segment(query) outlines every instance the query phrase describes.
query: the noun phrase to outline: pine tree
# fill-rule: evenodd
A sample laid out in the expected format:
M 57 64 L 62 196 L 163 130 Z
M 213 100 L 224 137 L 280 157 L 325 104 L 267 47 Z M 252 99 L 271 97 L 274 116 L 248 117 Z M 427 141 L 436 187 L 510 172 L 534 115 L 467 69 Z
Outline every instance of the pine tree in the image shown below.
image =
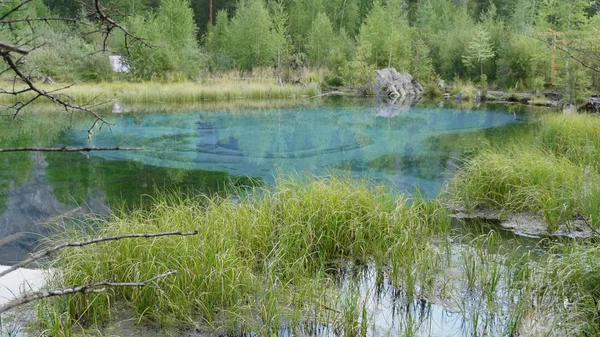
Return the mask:
M 319 13 L 309 33 L 307 41 L 307 55 L 310 62 L 317 67 L 321 67 L 325 65 L 325 61 L 329 54 L 330 48 L 332 46 L 334 38 L 335 38 L 332 24 L 328 17 L 325 13 Z
M 462 58 L 464 64 L 468 67 L 473 67 L 479 64 L 480 68 L 480 75 L 483 75 L 483 64 L 488 60 L 494 57 L 495 53 L 493 44 L 490 40 L 490 36 L 483 26 L 479 25 L 476 30 L 475 35 L 472 39 L 468 46 L 466 51 Z

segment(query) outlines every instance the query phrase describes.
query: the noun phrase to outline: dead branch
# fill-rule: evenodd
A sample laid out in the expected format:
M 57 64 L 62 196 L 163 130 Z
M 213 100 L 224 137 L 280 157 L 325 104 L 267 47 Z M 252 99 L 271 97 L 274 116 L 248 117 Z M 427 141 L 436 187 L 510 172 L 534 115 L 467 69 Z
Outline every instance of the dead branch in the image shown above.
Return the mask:
M 560 44 L 553 44 L 556 49 L 562 52 L 568 57 L 572 59 L 579 64 L 584 67 L 595 72 L 600 72 L 600 67 L 591 65 L 587 62 L 583 60 L 580 56 L 576 55 Z M 545 43 L 549 45 L 552 45 L 551 43 L 544 39 L 533 35 L 525 35 L 529 37 Z M 586 54 L 587 55 L 584 51 L 581 51 L 577 49 L 573 49 L 574 51 Z M 592 54 L 593 57 L 599 57 L 596 55 Z
M 53 17 L 37 17 L 33 18 L 25 17 L 27 18 L 10 19 L 0 20 L 0 24 L 10 24 L 26 22 L 28 23 L 31 22 L 44 22 L 48 23 L 51 21 L 56 21 L 76 23 L 87 25 L 87 23 L 85 23 L 80 20 L 75 18 Z
M 9 235 L 6 237 L 2 239 L 0 239 L 0 246 L 2 246 L 16 240 L 20 238 L 25 234 L 21 232 L 20 233 L 16 233 Z
M 45 249 L 20 262 L 1 272 L 0 273 L 0 278 L 20 268 L 25 267 L 38 260 L 66 247 L 81 247 L 102 242 L 113 241 L 132 238 L 151 238 L 167 236 L 189 236 L 196 235 L 200 232 L 196 230 L 191 232 L 183 232 L 179 231 L 158 233 L 128 234 L 124 235 L 100 238 L 92 239 L 88 241 L 63 243 L 56 246 Z
M 23 6 L 28 3 L 32 1 L 33 0 L 22 0 L 21 3 L 16 6 L 0 17 L 0 20 L 2 20 L 9 16 L 13 13 L 17 11 Z
M 2 41 L 0 41 L 0 53 L 2 54 L 6 53 L 15 52 L 20 54 L 25 55 L 29 53 L 29 51 Z
M 0 94 L 18 95 L 29 92 L 33 94 L 30 98 L 15 103 L 6 109 L 14 111 L 13 115 L 14 119 L 26 107 L 41 98 L 45 98 L 61 106 L 68 112 L 81 111 L 91 114 L 96 119 L 88 131 L 88 138 L 91 138 L 93 129 L 99 124 L 101 128 L 105 124 L 109 124 L 95 111 L 95 107 L 106 102 L 93 104 L 77 104 L 71 99 L 56 93 L 66 88 L 49 91 L 43 90 L 31 81 L 31 77 L 22 70 L 22 58 L 14 58 L 15 54 L 27 55 L 38 47 L 32 48 L 29 44 L 40 35 L 35 34 L 33 22 L 63 22 L 80 24 L 88 26 L 94 26 L 98 27 L 89 34 L 98 33 L 102 35 L 103 40 L 100 52 L 106 52 L 108 40 L 114 31 L 124 34 L 125 46 L 128 53 L 131 42 L 139 43 L 147 47 L 153 47 L 143 39 L 133 34 L 112 17 L 119 16 L 118 13 L 102 6 L 100 0 L 94 0 L 89 9 L 87 17 L 90 21 L 78 18 L 58 17 L 24 17 L 8 18 L 13 14 L 22 11 L 24 6 L 33 0 L 22 0 L 0 17 L 0 26 L 9 27 L 13 24 L 23 22 L 29 24 L 34 38 L 26 42 L 17 42 L 18 46 L 0 40 L 0 57 L 8 67 L 0 72 L 4 73 L 10 71 L 14 73 L 14 79 L 25 84 L 25 89 L 14 90 L 14 85 L 12 91 L 0 90 Z
M 33 147 L 11 148 L 6 148 L 4 149 L 0 148 L 0 152 L 42 152 L 79 152 L 102 151 L 119 151 L 117 150 L 126 151 L 135 151 L 142 150 L 142 148 L 126 147 L 71 147 L 65 146 L 63 147 L 53 148 Z
M 176 269 L 168 272 L 161 274 L 139 283 L 118 283 L 106 281 L 95 282 L 86 285 L 63 289 L 38 292 L 34 292 L 13 300 L 0 307 L 0 314 L 19 306 L 42 299 L 79 293 L 83 294 L 104 292 L 106 288 L 97 288 L 100 287 L 143 287 L 156 280 L 172 275 L 177 274 Z
M 14 116 L 15 118 L 22 109 L 37 99 L 43 97 L 64 107 L 66 111 L 81 111 L 86 112 L 92 115 L 96 118 L 96 122 L 100 122 L 103 124 L 110 124 L 94 111 L 85 106 L 74 104 L 61 98 L 53 93 L 44 90 L 39 88 L 33 83 L 29 77 L 24 74 L 11 57 L 10 53 L 6 52 L 7 53 L 0 53 L 0 55 L 20 80 L 24 82 L 29 88 L 29 89 L 38 94 L 28 101 L 24 103 L 14 105 L 15 112 Z

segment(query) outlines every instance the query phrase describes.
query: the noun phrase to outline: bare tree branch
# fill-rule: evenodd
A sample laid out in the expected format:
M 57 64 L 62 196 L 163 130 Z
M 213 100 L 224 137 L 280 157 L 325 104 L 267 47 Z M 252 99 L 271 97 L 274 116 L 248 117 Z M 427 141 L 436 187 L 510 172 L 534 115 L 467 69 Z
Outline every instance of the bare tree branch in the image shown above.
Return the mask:
M 5 53 L 15 52 L 20 54 L 25 55 L 29 53 L 29 51 L 18 47 L 19 46 L 12 45 L 8 43 L 1 41 L 0 42 L 0 53 L 4 54 Z
M 179 231 L 158 233 L 132 234 L 93 239 L 88 241 L 76 242 L 69 242 L 45 249 L 1 272 L 0 273 L 0 278 L 20 268 L 25 267 L 38 260 L 66 247 L 81 247 L 102 242 L 113 241 L 132 238 L 151 238 L 167 236 L 190 236 L 200 233 L 196 230 L 191 232 L 183 232 Z
M 0 152 L 43 152 L 79 152 L 102 151 L 135 151 L 142 150 L 142 148 L 124 147 L 71 147 L 66 146 L 62 147 L 55 148 L 33 147 L 11 148 L 0 148 Z
M 576 55 L 560 44 L 556 42 L 553 46 L 558 50 L 564 53 L 568 57 L 572 59 L 584 67 L 595 72 L 600 72 L 600 67 L 591 65 L 588 62 L 584 61 L 582 57 Z M 592 53 L 588 55 L 584 50 L 572 49 L 578 52 L 583 53 L 587 56 L 595 57 L 600 59 L 600 55 L 596 53 Z M 525 35 L 532 38 L 543 42 L 549 45 L 553 44 L 542 38 L 532 35 Z
M 4 305 L 0 306 L 0 314 L 19 306 L 38 300 L 53 297 L 79 293 L 83 294 L 104 292 L 107 288 L 102 288 L 98 289 L 98 287 L 143 287 L 156 280 L 172 275 L 177 274 L 176 269 L 168 272 L 155 276 L 145 281 L 137 283 L 118 283 L 106 281 L 95 282 L 86 285 L 63 289 L 38 292 L 34 292 L 15 299 L 9 302 Z
M 56 21 L 76 23 L 87 25 L 89 25 L 87 23 L 83 22 L 80 20 L 75 18 L 53 17 L 39 17 L 31 18 L 27 17 L 25 18 L 24 18 L 0 20 L 0 24 L 9 24 L 25 22 L 34 22 L 39 21 L 48 23 L 48 22 L 52 21 Z
M 98 122 L 105 124 L 109 124 L 96 112 L 83 105 L 77 105 L 62 99 L 58 96 L 52 93 L 39 88 L 33 83 L 29 77 L 22 73 L 21 69 L 16 65 L 10 54 L 8 52 L 4 53 L 0 53 L 0 55 L 20 80 L 24 82 L 31 90 L 38 94 L 33 98 L 26 102 L 21 104 L 15 104 L 13 107 L 15 111 L 14 117 L 16 117 L 21 110 L 28 105 L 39 98 L 43 97 L 64 107 L 68 111 L 73 111 L 77 110 L 89 113 L 97 119 L 94 125 Z M 91 134 L 91 129 L 87 132 Z
M 2 16 L 1 15 L 0 20 L 2 20 L 9 16 L 13 13 L 17 11 L 23 6 L 28 3 L 32 1 L 33 0 L 22 0 L 20 4 L 17 5 L 17 6 L 10 10 Z
M 102 45 L 98 53 L 107 51 L 108 40 L 113 32 L 119 32 L 123 34 L 125 42 L 125 47 L 128 53 L 130 42 L 139 43 L 147 47 L 153 47 L 143 39 L 131 33 L 122 25 L 115 20 L 113 16 L 119 16 L 118 12 L 102 6 L 101 0 L 93 0 L 86 16 L 90 21 L 84 19 L 64 17 L 24 17 L 8 18 L 12 14 L 20 12 L 26 4 L 33 0 L 22 0 L 0 17 L 0 27 L 7 27 L 11 29 L 13 23 L 29 23 L 33 38 L 23 43 L 24 37 L 14 44 L 0 40 L 0 58 L 8 67 L 0 72 L 2 74 L 12 70 L 14 74 L 14 84 L 18 81 L 25 84 L 25 89 L 15 89 L 15 84 L 12 91 L 0 89 L 0 94 L 20 95 L 29 92 L 36 93 L 32 97 L 16 102 L 7 108 L 14 111 L 13 117 L 17 117 L 24 108 L 43 97 L 61 106 L 68 112 L 79 111 L 88 113 L 95 117 L 95 121 L 88 130 L 88 138 L 91 138 L 93 129 L 99 124 L 101 128 L 104 124 L 108 124 L 94 109 L 99 105 L 107 102 L 99 103 L 76 104 L 73 99 L 59 95 L 58 92 L 69 87 L 47 91 L 39 87 L 31 81 L 31 76 L 21 69 L 23 56 L 27 55 L 40 46 L 33 47 L 29 44 L 38 37 L 32 24 L 36 22 L 44 22 L 48 23 L 52 21 L 82 24 L 89 26 L 94 25 L 98 28 L 88 33 L 91 34 L 98 33 L 102 35 Z M 15 54 L 22 54 L 21 58 L 14 59 Z
M 9 235 L 4 238 L 0 239 L 0 246 L 2 246 L 16 240 L 20 238 L 25 234 L 23 233 L 16 233 Z

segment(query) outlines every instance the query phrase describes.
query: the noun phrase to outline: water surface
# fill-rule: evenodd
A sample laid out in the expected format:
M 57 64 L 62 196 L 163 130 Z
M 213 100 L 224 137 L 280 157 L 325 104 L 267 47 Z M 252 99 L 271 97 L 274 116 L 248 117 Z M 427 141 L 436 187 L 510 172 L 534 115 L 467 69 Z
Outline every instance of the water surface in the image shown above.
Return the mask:
M 335 172 L 377 180 L 405 193 L 412 193 L 418 188 L 426 197 L 434 197 L 450 177 L 461 159 L 475 147 L 504 138 L 507 134 L 520 132 L 522 116 L 499 106 L 472 110 L 435 107 L 395 107 L 369 101 L 315 100 L 299 102 L 294 107 L 221 109 L 210 106 L 156 108 L 154 113 L 151 107 L 143 113 L 107 113 L 107 120 L 115 125 L 95 130 L 89 143 L 87 131 L 92 121 L 86 116 L 41 113 L 25 115 L 18 121 L 0 119 L 0 147 L 27 146 L 122 146 L 141 147 L 141 151 L 112 151 L 87 153 L 0 153 L 0 238 L 11 238 L 0 247 L 0 264 L 10 264 L 19 260 L 36 245 L 38 239 L 48 233 L 47 222 L 60 223 L 64 218 L 92 212 L 106 213 L 118 206 L 133 207 L 149 203 L 147 196 L 155 195 L 157 191 L 179 190 L 184 192 L 217 193 L 235 186 L 247 186 L 261 181 L 270 184 L 278 173 L 326 175 Z

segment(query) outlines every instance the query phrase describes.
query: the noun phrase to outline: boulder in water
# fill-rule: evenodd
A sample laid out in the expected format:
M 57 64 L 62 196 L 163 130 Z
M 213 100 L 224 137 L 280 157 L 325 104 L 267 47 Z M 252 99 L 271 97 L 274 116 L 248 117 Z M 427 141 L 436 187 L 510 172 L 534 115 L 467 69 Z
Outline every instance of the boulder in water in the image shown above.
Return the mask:
M 394 100 L 400 98 L 420 98 L 423 94 L 424 91 L 422 85 L 415 80 L 411 74 L 403 72 L 399 72 L 394 68 L 384 68 L 386 69 L 376 70 L 377 76 L 377 81 L 373 91 L 379 96 L 384 96 Z

